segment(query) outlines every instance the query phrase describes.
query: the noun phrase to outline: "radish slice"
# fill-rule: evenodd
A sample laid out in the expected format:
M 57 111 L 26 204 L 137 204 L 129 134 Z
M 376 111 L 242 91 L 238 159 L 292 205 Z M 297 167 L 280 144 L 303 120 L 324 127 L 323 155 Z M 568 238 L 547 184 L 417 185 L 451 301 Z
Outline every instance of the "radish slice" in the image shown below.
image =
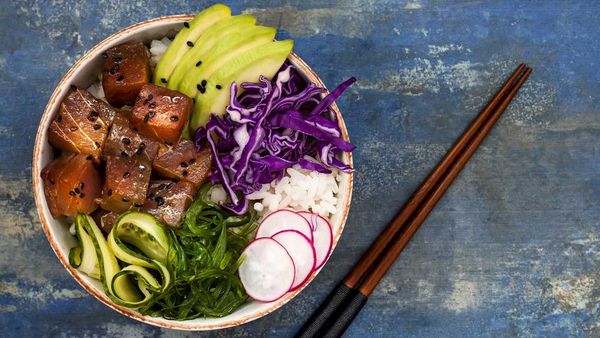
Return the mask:
M 255 238 L 271 237 L 276 233 L 287 230 L 295 230 L 306 236 L 312 243 L 313 237 L 313 232 L 309 223 L 305 218 L 293 211 L 285 209 L 282 209 L 274 212 L 267 216 L 261 223 L 258 228 Z
M 308 221 L 309 221 L 313 230 L 313 244 L 316 254 L 316 265 L 315 270 L 320 268 L 326 261 L 329 256 L 333 242 L 333 235 L 331 225 L 326 219 L 319 215 L 303 211 L 297 213 L 304 217 Z
M 291 292 L 299 287 L 309 278 L 315 267 L 316 261 L 316 254 L 312 244 L 306 236 L 295 230 L 285 230 L 273 235 L 272 238 L 283 246 L 291 257 L 294 263 L 295 269 L 295 278 L 293 284 L 290 289 Z
M 244 258 L 238 270 L 241 281 L 248 295 L 255 300 L 263 302 L 269 302 L 274 301 L 282 297 L 292 287 L 295 277 L 295 268 L 293 260 L 284 247 L 276 241 L 270 238 L 261 238 L 253 241 L 246 247 L 242 254 Z

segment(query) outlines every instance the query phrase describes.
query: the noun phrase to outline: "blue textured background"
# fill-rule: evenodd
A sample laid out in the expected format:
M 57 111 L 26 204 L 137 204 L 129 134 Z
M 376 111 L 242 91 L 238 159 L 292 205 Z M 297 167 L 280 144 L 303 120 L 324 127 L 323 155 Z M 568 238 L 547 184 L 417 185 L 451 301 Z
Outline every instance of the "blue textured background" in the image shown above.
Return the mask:
M 387 1 L 293 2 L 275 1 L 230 3 L 235 12 L 256 13 L 261 23 L 279 26 L 279 36 L 296 39 L 295 49 L 319 74 L 330 88 L 353 74 L 360 80 L 340 101 L 352 139 L 358 146 L 354 156 L 357 172 L 354 197 L 346 230 L 331 260 L 314 282 L 301 294 L 277 312 L 241 327 L 194 336 L 290 336 L 338 281 L 429 171 L 501 82 L 520 61 L 532 65 L 534 74 L 371 298 L 364 310 L 346 334 L 350 337 L 425 336 L 600 336 L 600 97 L 600 43 L 600 1 Z M 77 58 L 111 33 L 139 21 L 162 15 L 195 12 L 207 5 L 205 1 L 0 1 L 0 336 L 188 336 L 188 334 L 151 327 L 123 317 L 86 294 L 65 272 L 43 236 L 31 193 L 31 152 L 39 117 L 55 85 Z

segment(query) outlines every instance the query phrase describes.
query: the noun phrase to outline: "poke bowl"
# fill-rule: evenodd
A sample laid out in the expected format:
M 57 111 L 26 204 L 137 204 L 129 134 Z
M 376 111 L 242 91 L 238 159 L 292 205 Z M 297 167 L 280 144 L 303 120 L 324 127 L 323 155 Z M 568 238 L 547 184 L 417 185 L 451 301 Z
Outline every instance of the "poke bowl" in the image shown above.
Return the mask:
M 195 15 L 175 15 L 148 20 L 128 27 L 110 36 L 98 44 L 77 61 L 64 76 L 51 96 L 41 118 L 34 147 L 32 167 L 33 187 L 37 209 L 44 232 L 53 250 L 69 274 L 89 293 L 106 305 L 126 316 L 145 323 L 162 327 L 183 330 L 209 330 L 225 328 L 243 324 L 271 313 L 289 301 L 306 287 L 323 267 L 340 238 L 348 215 L 352 191 L 353 175 L 351 171 L 336 171 L 337 185 L 332 213 L 327 213 L 332 237 L 329 250 L 320 266 L 312 271 L 301 284 L 275 299 L 267 301 L 258 301 L 251 298 L 225 316 L 203 316 L 184 320 L 168 319 L 156 314 L 143 314 L 135 307 L 125 306 L 107 294 L 106 284 L 75 267 L 73 263 L 73 248 L 78 246 L 78 238 L 71 218 L 62 216 L 58 217 L 52 210 L 57 202 L 49 200 L 45 185 L 48 181 L 44 170 L 60 155 L 48 139 L 54 137 L 49 130 L 55 121 L 65 99 L 78 88 L 87 88 L 92 92 L 93 86 L 98 86 L 98 77 L 108 50 L 126 43 L 142 43 L 147 47 L 154 41 L 166 38 L 173 39 L 179 31 L 187 27 Z M 287 56 L 286 65 L 291 66 L 306 82 L 322 88 L 326 87 L 314 71 L 297 55 L 292 52 Z M 342 139 L 349 143 L 348 133 L 341 113 L 333 100 L 328 106 L 328 110 L 338 124 Z M 353 166 L 351 152 L 344 152 L 337 155 L 340 162 L 349 167 Z M 259 207 L 263 213 L 256 216 L 256 222 L 260 223 L 267 215 L 267 203 Z M 80 184 L 81 191 L 69 191 L 69 195 L 83 198 L 84 184 Z M 96 268 L 100 268 L 103 277 L 107 262 L 96 261 Z M 96 163 L 89 154 L 86 158 L 102 171 L 106 165 Z M 252 200 L 248 208 L 258 210 L 258 202 Z M 321 99 L 329 95 L 326 90 L 319 95 Z M 101 193 L 106 194 L 105 186 Z M 99 245 L 94 241 L 97 250 Z M 165 277 L 161 275 L 163 282 Z

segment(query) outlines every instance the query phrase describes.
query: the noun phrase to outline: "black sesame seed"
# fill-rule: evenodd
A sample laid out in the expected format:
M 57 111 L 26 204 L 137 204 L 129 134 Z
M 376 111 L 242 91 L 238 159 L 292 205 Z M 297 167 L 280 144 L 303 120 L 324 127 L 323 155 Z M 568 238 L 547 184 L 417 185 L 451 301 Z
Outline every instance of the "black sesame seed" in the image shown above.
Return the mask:
M 118 82 L 122 82 L 124 80 L 124 76 L 122 75 L 120 75 L 117 79 L 116 81 Z
M 202 61 L 198 61 L 195 65 L 197 67 L 199 67 L 202 63 Z
M 201 94 L 204 94 L 206 90 L 206 88 L 205 87 L 201 87 L 199 90 Z
M 101 125 L 99 124 L 95 124 L 93 127 L 94 130 L 97 130 L 101 128 Z
M 188 22 L 184 22 L 184 27 L 189 28 L 190 28 L 190 26 Z
M 122 200 L 124 202 L 129 202 L 129 198 L 125 197 L 123 197 Z
M 203 88 L 201 84 L 197 84 L 197 90 L 199 91 Z
M 149 111 L 148 114 L 149 118 L 153 118 L 154 117 L 156 113 L 153 111 Z
M 73 126 L 68 129 L 72 132 L 74 132 L 78 130 L 78 127 L 74 126 Z
M 120 66 L 117 64 L 118 65 L 114 65 L 109 71 L 110 75 L 114 75 L 120 70 Z
M 136 102 L 140 100 L 141 99 L 139 95 L 137 95 L 136 94 L 135 99 Z
M 85 196 L 85 194 L 84 193 L 80 193 L 79 196 L 79 197 L 83 199 Z
M 171 115 L 170 120 L 176 122 L 174 121 L 178 121 L 179 117 L 178 119 L 178 116 L 174 116 L 176 115 L 172 116 Z
M 157 190 L 161 190 L 165 189 L 166 185 L 167 184 L 161 183 L 157 188 Z
M 153 199 L 155 195 L 154 193 L 150 193 L 148 196 L 149 199 Z
M 88 116 L 87 119 L 91 122 L 92 122 L 96 121 L 99 116 L 99 114 L 95 111 L 91 111 Z
M 141 155 L 143 152 L 145 148 L 145 144 L 143 143 L 142 143 L 138 146 L 140 147 L 136 150 L 136 154 L 138 155 Z
M 121 56 L 117 56 L 113 58 L 113 61 L 116 63 L 121 63 L 123 59 Z
M 138 202 L 134 203 L 134 206 L 138 208 L 141 208 L 143 205 L 140 203 L 136 203 Z
M 218 84 L 217 83 L 216 88 L 217 90 L 221 90 L 222 88 L 222 86 Z
M 162 206 L 164 203 L 164 199 L 163 197 L 157 196 L 155 199 L 157 203 L 157 206 Z
M 189 171 L 185 170 L 182 172 L 182 176 L 187 177 L 188 176 L 188 172 Z
M 50 185 L 54 185 L 56 182 L 52 179 L 50 177 L 49 182 L 52 184 Z
M 150 93 L 147 97 L 148 102 L 149 101 L 153 99 L 153 95 L 151 94 Z
M 102 52 L 102 57 L 105 59 L 109 58 L 108 57 L 108 55 L 105 51 L 103 54 Z
M 195 159 L 193 158 L 191 159 L 187 162 L 191 165 L 195 163 Z
M 149 106 L 149 108 L 153 109 L 156 108 L 156 104 L 155 103 L 151 103 Z
M 164 78 L 161 78 L 160 82 L 161 80 L 161 84 L 162 83 L 166 84 L 167 82 L 168 81 Z
M 97 142 L 95 142 L 95 146 L 96 148 L 100 148 L 101 145 Z
M 122 150 L 121 155 L 122 157 L 127 158 L 128 156 L 127 152 L 123 151 Z
M 72 190 L 77 194 L 81 193 L 80 189 L 77 187 Z
M 110 189 L 107 191 L 107 195 L 110 196 L 112 195 L 112 189 Z
M 130 172 L 126 172 L 123 174 L 123 178 L 128 178 L 130 176 Z
M 171 189 L 173 187 L 174 183 L 172 182 L 168 184 L 166 188 L 169 189 Z
M 85 185 L 84 182 L 80 182 L 79 188 L 82 190 L 83 190 Z
M 143 121 L 146 123 L 148 122 L 150 118 L 148 114 L 147 113 L 144 117 Z
M 75 196 L 77 194 L 73 191 L 69 191 L 69 195 L 71 196 Z
M 128 145 L 131 143 L 130 139 L 126 137 L 123 137 L 121 141 L 122 141 L 123 144 Z
M 56 121 L 60 123 L 62 120 L 62 116 L 63 115 L 59 114 L 56 120 Z
M 202 80 L 201 83 L 202 86 L 205 87 L 207 83 L 207 81 L 206 80 Z
M 181 167 L 185 168 L 189 166 L 188 165 L 186 162 L 182 162 L 180 163 Z
M 193 42 L 189 41 L 186 42 L 186 43 L 189 47 L 193 47 L 194 46 Z
M 195 104 L 196 103 L 196 99 L 194 98 L 192 98 L 193 103 Z
M 91 155 L 89 155 L 85 158 L 88 160 L 92 160 L 93 158 L 93 156 Z

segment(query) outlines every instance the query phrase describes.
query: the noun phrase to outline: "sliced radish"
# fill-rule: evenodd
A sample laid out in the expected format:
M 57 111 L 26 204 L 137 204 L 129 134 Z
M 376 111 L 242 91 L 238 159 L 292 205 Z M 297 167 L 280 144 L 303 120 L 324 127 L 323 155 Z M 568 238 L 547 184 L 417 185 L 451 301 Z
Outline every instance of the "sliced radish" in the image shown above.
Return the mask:
M 284 247 L 272 238 L 261 238 L 253 241 L 246 247 L 242 254 L 243 260 L 238 270 L 241 281 L 248 295 L 255 300 L 263 302 L 269 302 L 277 300 L 287 293 L 294 283 L 295 275 L 295 268 L 293 260 Z
M 316 263 L 315 270 L 320 268 L 326 261 L 329 256 L 333 242 L 333 237 L 332 228 L 329 222 L 323 217 L 319 215 L 303 211 L 297 213 L 303 217 L 310 223 L 313 230 L 313 244 L 316 254 Z
M 282 209 L 274 212 L 267 216 L 261 223 L 258 228 L 255 238 L 270 237 L 279 232 L 287 230 L 295 230 L 306 236 L 312 243 L 313 237 L 313 232 L 309 223 L 305 218 L 293 211 L 285 209 Z
M 277 233 L 271 237 L 285 248 L 293 260 L 295 268 L 295 278 L 290 291 L 297 289 L 300 286 L 308 279 L 315 268 L 316 262 L 316 254 L 310 239 L 298 231 L 294 230 L 286 230 Z

